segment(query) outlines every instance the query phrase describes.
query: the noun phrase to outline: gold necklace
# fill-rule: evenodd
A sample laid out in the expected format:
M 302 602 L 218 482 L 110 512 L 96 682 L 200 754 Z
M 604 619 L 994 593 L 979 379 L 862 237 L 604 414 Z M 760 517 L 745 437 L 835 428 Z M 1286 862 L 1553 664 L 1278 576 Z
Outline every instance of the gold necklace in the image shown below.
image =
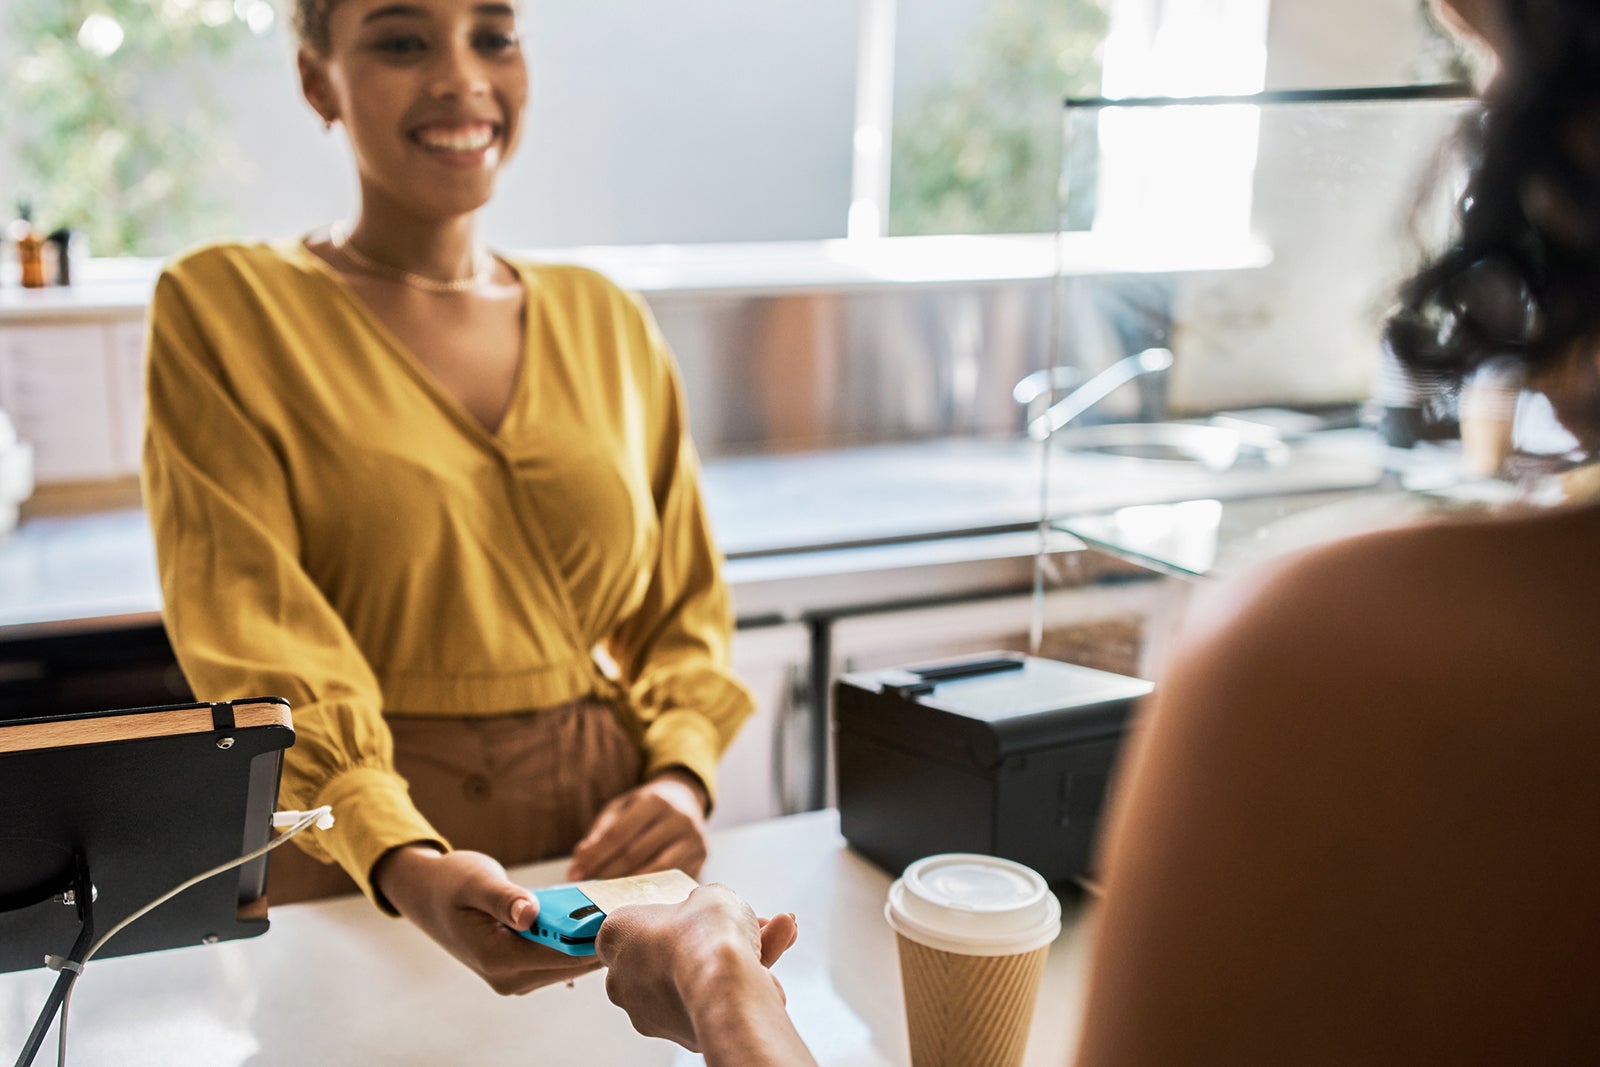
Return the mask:
M 459 293 L 469 291 L 490 278 L 493 270 L 493 257 L 488 251 L 480 248 L 475 255 L 473 273 L 467 277 L 445 280 L 436 279 L 376 260 L 364 253 L 351 241 L 349 232 L 340 226 L 330 230 L 330 242 L 334 250 L 353 265 L 366 273 L 380 275 L 425 291 L 437 293 Z

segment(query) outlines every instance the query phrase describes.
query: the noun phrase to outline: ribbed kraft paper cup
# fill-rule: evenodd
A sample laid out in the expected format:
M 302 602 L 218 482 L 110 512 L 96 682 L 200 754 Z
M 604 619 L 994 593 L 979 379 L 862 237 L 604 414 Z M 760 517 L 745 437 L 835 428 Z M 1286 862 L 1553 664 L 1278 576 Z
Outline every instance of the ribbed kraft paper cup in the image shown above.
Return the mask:
M 1027 953 L 1009 956 L 966 956 L 928 948 L 897 934 L 912 1067 L 1019 1067 L 1023 1060 L 1048 945 Z
M 1060 906 L 1041 876 L 1023 865 L 984 855 L 947 854 L 916 861 L 891 888 L 884 914 L 896 933 L 913 1067 L 1014 1067 L 1021 1063 L 1048 948 L 1060 930 Z

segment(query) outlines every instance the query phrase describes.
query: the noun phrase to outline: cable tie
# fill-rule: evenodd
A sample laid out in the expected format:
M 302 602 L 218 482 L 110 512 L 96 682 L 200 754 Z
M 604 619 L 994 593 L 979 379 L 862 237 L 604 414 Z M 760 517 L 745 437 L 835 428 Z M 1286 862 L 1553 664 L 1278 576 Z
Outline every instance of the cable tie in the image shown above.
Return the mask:
M 82 964 L 71 959 L 53 954 L 46 954 L 44 958 L 45 966 L 54 971 L 68 971 L 78 974 L 82 974 L 84 969 Z
M 325 806 L 309 811 L 290 810 L 275 812 L 272 818 L 273 829 L 287 829 L 314 815 L 316 819 L 313 825 L 319 830 L 329 830 L 334 824 L 335 820 L 330 807 Z

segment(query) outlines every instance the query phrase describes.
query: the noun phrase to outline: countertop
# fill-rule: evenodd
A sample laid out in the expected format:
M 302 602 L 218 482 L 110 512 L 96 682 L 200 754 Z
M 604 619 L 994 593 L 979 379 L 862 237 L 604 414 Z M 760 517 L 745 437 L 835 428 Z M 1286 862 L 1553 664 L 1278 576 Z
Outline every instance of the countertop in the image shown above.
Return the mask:
M 1488 480 L 1431 492 L 1394 487 L 1226 501 L 1206 499 L 1123 508 L 1108 512 L 1073 516 L 1061 521 L 1058 528 L 1092 547 L 1154 571 L 1183 578 L 1227 578 L 1252 568 L 1262 561 L 1328 541 L 1396 526 L 1417 524 L 1439 518 L 1487 513 L 1523 499 L 1511 485 Z
M 439 1065 L 448 1063 L 690 1065 L 704 1061 L 664 1041 L 641 1037 L 607 999 L 599 973 L 519 998 L 500 998 L 408 924 L 384 917 L 361 897 L 272 908 L 269 933 L 256 939 L 91 962 L 73 992 L 68 1060 L 77 1067 L 280 1067 L 327 1064 Z M 891 878 L 845 846 L 834 811 L 821 811 L 712 833 L 704 880 L 724 882 L 745 897 L 760 915 L 792 910 L 798 918 L 799 941 L 774 968 L 787 993 L 789 1011 L 820 1063 L 829 1067 L 877 1067 L 908 1062 L 895 941 L 881 910 Z M 1025 1061 L 1028 1066 L 1066 1064 L 1079 1028 L 1089 922 L 1076 903 L 1067 903 L 1063 933 L 1049 954 Z M 55 976 L 44 969 L 0 976 L 0 1056 L 19 1048 Z M 558 861 L 514 869 L 511 876 L 530 887 L 560 882 L 564 865 Z
M 695 245 L 597 246 L 520 250 L 516 254 L 539 261 L 579 263 L 600 270 L 622 285 L 650 297 L 675 294 L 754 295 L 822 291 L 854 291 L 885 286 L 944 286 L 1051 279 L 1059 275 L 1163 273 L 1260 267 L 1271 262 L 1270 250 L 1255 241 L 1228 248 L 1214 242 L 1188 247 L 1143 247 L 1089 233 L 1012 235 L 969 235 Z M 79 270 L 80 282 L 71 287 L 24 291 L 9 277 L 0 286 L 0 324 L 128 316 L 139 313 L 148 303 L 163 260 L 150 258 L 92 259 Z
M 1059 453 L 1049 456 L 1049 493 L 1041 494 L 1042 445 L 1014 439 L 963 438 L 908 444 L 794 454 L 707 460 L 702 474 L 705 495 L 740 621 L 798 617 L 813 611 L 862 607 L 899 597 L 899 587 L 924 599 L 1025 586 L 1040 542 L 1035 530 L 1045 507 L 1054 518 L 1133 505 L 1219 495 L 1234 497 L 1353 488 L 1375 484 L 1383 471 L 1383 459 L 1367 450 L 1303 450 L 1286 466 L 1241 466 L 1219 474 L 1198 465 Z M 148 523 L 137 507 L 111 511 L 28 519 L 0 545 L 0 639 L 76 630 L 148 624 L 158 619 L 160 600 Z M 1082 545 L 1063 532 L 1047 543 L 1050 551 L 1070 551 Z M 865 572 L 884 576 L 876 588 L 866 588 L 860 579 Z

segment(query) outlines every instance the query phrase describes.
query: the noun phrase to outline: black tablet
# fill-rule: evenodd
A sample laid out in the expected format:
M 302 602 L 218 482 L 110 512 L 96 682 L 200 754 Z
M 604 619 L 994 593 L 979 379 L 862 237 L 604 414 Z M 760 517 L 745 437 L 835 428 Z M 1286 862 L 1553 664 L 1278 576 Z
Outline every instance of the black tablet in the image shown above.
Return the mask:
M 41 967 L 46 953 L 66 955 L 82 926 L 72 888 L 84 878 L 93 886 L 93 925 L 100 933 L 184 880 L 265 844 L 269 839 L 284 751 L 295 740 L 288 703 L 280 698 L 256 698 L 220 703 L 196 703 L 0 721 L 0 973 Z M 265 888 L 266 856 L 187 889 L 116 935 L 95 958 L 256 936 L 267 930 Z

